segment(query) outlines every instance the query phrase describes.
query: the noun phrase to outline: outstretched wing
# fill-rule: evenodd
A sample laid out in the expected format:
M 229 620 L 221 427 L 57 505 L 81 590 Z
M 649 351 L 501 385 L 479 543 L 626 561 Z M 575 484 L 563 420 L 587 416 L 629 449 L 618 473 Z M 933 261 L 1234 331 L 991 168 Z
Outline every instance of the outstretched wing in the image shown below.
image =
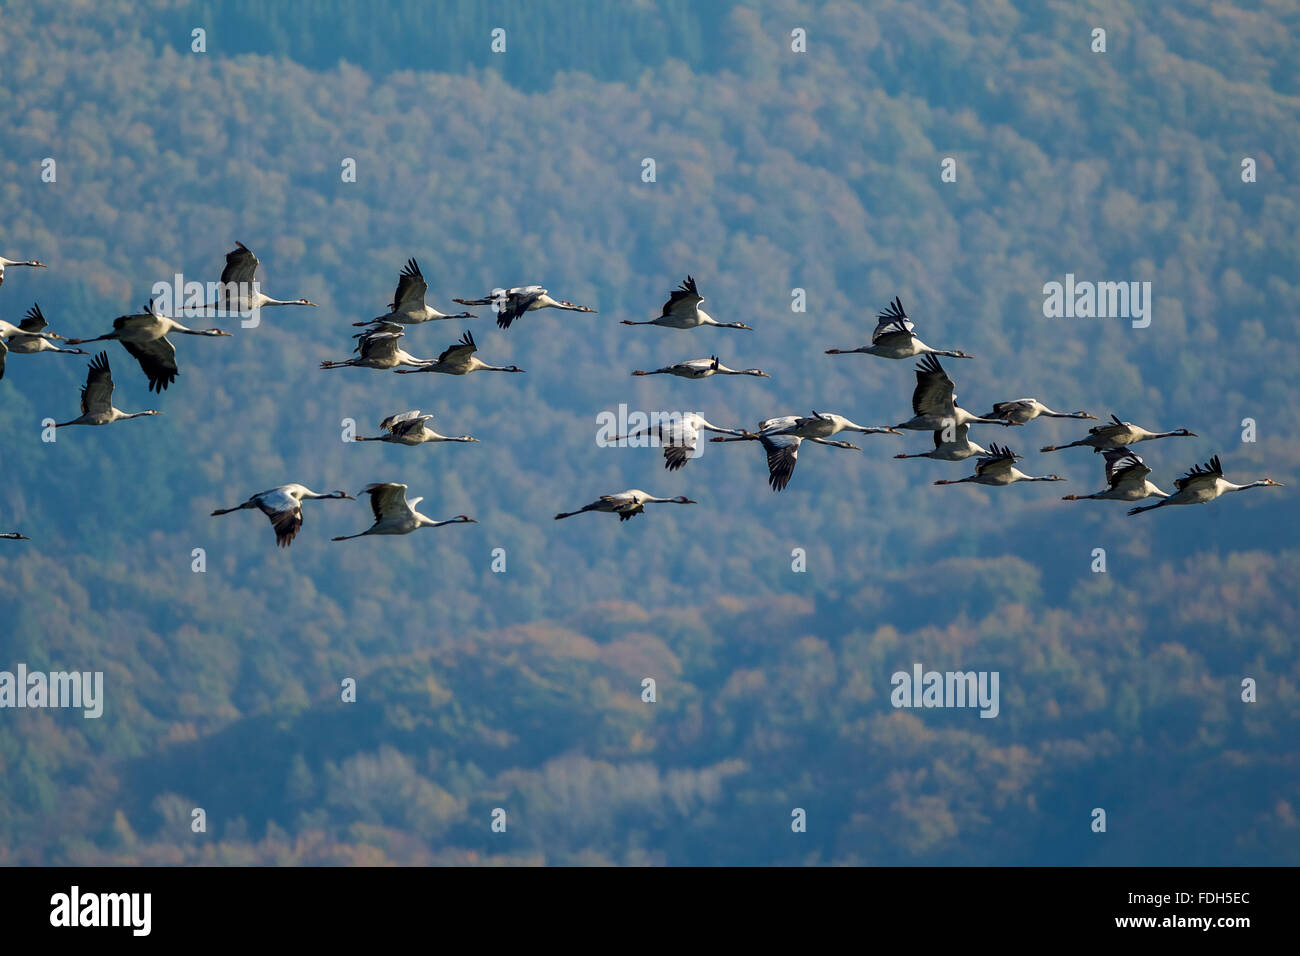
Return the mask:
M 1125 432 L 1128 428 L 1130 424 L 1119 420 L 1113 413 L 1110 422 L 1089 428 L 1089 434 L 1108 438 L 1116 436 Z
M 406 498 L 407 484 L 390 483 L 373 483 L 362 489 L 361 493 L 370 495 L 372 511 L 376 522 L 384 518 L 399 515 L 410 511 Z
M 389 416 L 382 421 L 379 426 L 381 430 L 395 431 L 399 428 L 417 420 L 419 424 L 432 419 L 433 415 L 422 415 L 419 409 L 413 409 L 402 413 Z
M 935 357 L 927 353 L 916 367 L 917 385 L 914 391 L 912 402 L 914 412 L 919 415 L 949 413 L 956 404 L 955 385 Z
M 164 336 L 144 342 L 122 341 L 123 346 L 137 361 L 149 381 L 149 389 L 160 393 L 176 380 L 178 373 L 174 345 Z
M 878 324 L 872 335 L 872 345 L 901 346 L 909 343 L 914 326 L 907 316 L 901 304 L 901 300 L 896 297 L 886 310 L 878 314 Z
M 367 335 L 360 339 L 358 343 L 358 349 L 363 359 L 375 358 L 380 359 L 395 359 L 400 339 L 404 333 L 398 332 L 381 332 Z
M 477 348 L 476 344 L 471 332 L 466 331 L 458 343 L 447 348 L 438 357 L 438 363 L 443 364 L 461 366 L 466 365 Z
M 781 491 L 787 486 L 792 477 L 797 461 L 798 451 L 802 440 L 794 436 L 782 435 L 772 436 L 760 434 L 759 439 L 766 453 L 769 476 L 769 484 L 774 491 Z
M 302 526 L 302 517 L 301 502 L 284 488 L 277 488 L 257 496 L 258 507 L 269 519 L 275 531 L 278 545 L 282 548 L 287 548 Z
M 38 304 L 34 304 L 27 312 L 19 326 L 22 331 L 32 333 L 38 333 L 44 330 L 48 324 Z
M 1009 448 L 995 444 L 990 445 L 990 455 L 981 457 L 977 460 L 975 472 L 977 476 L 992 472 L 1005 471 L 1013 465 L 1017 456 Z
M 1193 466 L 1186 474 L 1175 481 L 1176 488 L 1180 491 L 1192 486 L 1214 482 L 1223 477 L 1223 473 L 1218 456 L 1214 456 L 1206 463 Z
M 410 258 L 400 274 L 393 301 L 390 305 L 390 311 L 397 312 L 417 311 L 425 306 L 427 284 L 415 259 Z
M 528 286 L 505 290 L 504 299 L 499 298 L 492 300 L 497 307 L 497 323 L 500 328 L 505 329 L 509 328 L 513 321 L 520 317 L 528 310 L 529 306 L 548 291 L 540 286 Z
M 354 338 L 358 340 L 354 352 L 361 353 L 364 340 L 369 337 L 383 333 L 404 333 L 404 326 L 398 322 L 380 321 L 361 332 L 354 334 Z
M 1104 451 L 1106 480 L 1111 488 L 1123 483 L 1144 481 L 1151 472 L 1151 468 L 1145 464 L 1139 456 L 1127 449 L 1114 449 Z
M 240 242 L 236 241 L 236 248 L 226 255 L 226 263 L 221 276 L 221 281 L 223 285 L 230 283 L 251 283 L 254 279 L 259 262 L 256 256 Z
M 690 421 L 683 421 L 669 426 L 660 425 L 660 439 L 662 443 L 666 469 L 672 471 L 680 470 L 695 455 L 698 445 L 699 431 Z
M 699 303 L 703 301 L 703 297 L 698 294 L 696 283 L 692 276 L 688 276 L 670 295 L 669 299 L 664 303 L 661 315 L 666 316 L 673 314 L 689 315 L 693 316 Z
M 106 413 L 111 409 L 114 385 L 106 352 L 100 352 L 89 364 L 86 383 L 81 390 L 81 410 L 83 414 Z

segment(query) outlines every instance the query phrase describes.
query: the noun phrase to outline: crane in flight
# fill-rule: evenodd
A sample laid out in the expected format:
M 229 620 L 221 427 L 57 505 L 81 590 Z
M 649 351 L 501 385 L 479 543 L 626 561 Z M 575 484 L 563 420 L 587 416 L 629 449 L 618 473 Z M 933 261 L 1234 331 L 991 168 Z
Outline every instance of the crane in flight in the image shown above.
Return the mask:
M 676 329 L 691 329 L 703 326 L 752 330 L 751 327 L 741 322 L 721 323 L 715 320 L 698 306 L 705 298 L 699 294 L 695 280 L 689 274 L 664 304 L 660 315 L 654 319 L 643 321 L 622 320 L 622 324 L 635 325 L 653 325 Z
M 466 318 L 477 318 L 474 314 L 467 312 L 452 314 L 443 313 L 426 304 L 427 283 L 415 259 L 411 257 L 400 273 L 393 300 L 389 305 L 389 312 L 366 322 L 356 322 L 355 326 L 395 323 L 399 325 L 417 324 L 432 321 Z
M 957 403 L 954 384 L 933 354 L 924 355 L 916 368 L 917 383 L 912 398 L 914 418 L 893 427 L 897 428 L 928 431 L 937 431 L 964 424 L 979 423 L 997 424 L 1009 427 L 1017 423 L 973 415 Z
M 615 436 L 611 441 L 631 440 L 643 437 L 651 438 L 662 448 L 666 469 L 672 471 L 680 469 L 692 458 L 697 457 L 701 433 L 705 431 L 738 436 L 742 434 L 741 430 L 719 427 L 709 422 L 699 413 L 690 412 L 679 415 L 669 415 L 667 419 L 630 432 L 623 436 Z
M 1006 447 L 993 444 L 989 455 L 977 459 L 975 474 L 956 480 L 935 480 L 934 485 L 950 485 L 970 482 L 992 486 L 1003 486 L 1018 482 L 1061 481 L 1066 480 L 1056 475 L 1040 476 L 1031 476 L 1019 471 L 1015 466 L 1015 461 L 1021 457 Z
M 236 248 L 227 254 L 215 300 L 202 306 L 188 307 L 179 311 L 198 310 L 202 312 L 217 309 L 224 313 L 248 314 L 269 306 L 301 306 L 316 307 L 315 303 L 303 298 L 279 300 L 262 293 L 255 277 L 261 261 L 241 242 L 236 241 Z
M 667 503 L 694 504 L 698 502 L 683 496 L 668 498 L 657 497 L 638 489 L 630 489 L 619 493 L 602 496 L 595 501 L 575 511 L 555 514 L 555 519 L 559 520 L 587 512 L 597 512 L 614 513 L 619 516 L 620 522 L 628 520 L 638 514 L 644 513 L 644 506 L 648 503 Z
M 375 441 L 395 443 L 411 446 L 434 442 L 479 442 L 477 438 L 468 435 L 460 436 L 443 436 L 425 424 L 434 418 L 434 414 L 423 414 L 416 408 L 403 413 L 392 415 L 383 420 L 379 427 L 385 434 L 373 437 L 356 436 L 355 441 Z
M 1151 470 L 1138 455 L 1126 448 L 1104 450 L 1105 466 L 1105 476 L 1108 483 L 1107 489 L 1088 495 L 1067 495 L 1061 500 L 1106 500 L 1135 501 L 1150 497 L 1167 498 L 1168 495 L 1147 479 Z
M 369 535 L 402 535 L 411 533 L 422 527 L 436 527 L 459 523 L 472 523 L 476 520 L 463 515 L 442 521 L 436 521 L 414 510 L 424 500 L 422 496 L 408 501 L 406 497 L 407 484 L 388 482 L 368 484 L 360 493 L 369 495 L 374 521 L 371 527 L 362 532 L 352 535 L 333 537 L 332 541 L 342 541 Z
M 825 354 L 842 354 L 863 353 L 890 359 L 904 359 L 922 355 L 934 355 L 969 359 L 973 356 L 959 350 L 935 349 L 922 342 L 914 333 L 914 326 L 901 305 L 901 300 L 896 297 L 886 310 L 878 315 L 877 325 L 872 335 L 871 344 L 853 349 L 828 349 Z
M 733 369 L 721 364 L 716 355 L 709 358 L 692 359 L 650 371 L 636 370 L 632 372 L 632 376 L 644 376 L 660 374 L 666 374 L 689 379 L 702 379 L 716 375 L 738 375 L 769 378 L 768 374 L 758 369 Z
M 1132 508 L 1127 512 L 1130 516 L 1162 507 L 1178 505 L 1206 504 L 1226 494 L 1259 487 L 1283 487 L 1282 483 L 1265 478 L 1242 485 L 1232 483 L 1225 479 L 1218 455 L 1204 464 L 1193 466 L 1186 474 L 1175 481 L 1176 492 L 1151 505 Z
M 472 333 L 466 332 L 458 343 L 447 348 L 435 360 L 423 362 L 420 367 L 412 369 L 398 369 L 398 374 L 408 374 L 428 372 L 461 375 L 476 371 L 492 371 L 520 373 L 525 371 L 517 366 L 496 366 L 485 363 L 476 356 L 477 346 Z
M 491 305 L 497 313 L 497 325 L 503 329 L 508 329 L 514 321 L 528 312 L 547 308 L 595 314 L 595 309 L 585 306 L 576 305 L 566 300 L 557 300 L 549 296 L 548 290 L 538 285 L 505 289 L 494 289 L 490 295 L 479 299 L 452 299 L 459 304 L 477 306 Z
M 125 420 L 161 414 L 158 410 L 148 410 L 135 413 L 126 413 L 112 406 L 114 385 L 106 352 L 100 352 L 89 364 L 86 384 L 81 389 L 81 416 L 70 421 L 56 424 L 56 428 L 78 425 L 99 426 Z
M 1199 437 L 1184 427 L 1166 432 L 1152 432 L 1128 422 L 1122 421 L 1112 414 L 1110 422 L 1090 428 L 1087 437 L 1064 445 L 1042 447 L 1041 452 L 1050 452 L 1073 447 L 1091 447 L 1096 452 L 1122 448 L 1144 441 L 1170 437 Z
M 67 339 L 69 345 L 79 345 L 102 340 L 117 340 L 138 363 L 148 379 L 150 390 L 160 393 L 172 384 L 179 373 L 174 345 L 167 337 L 173 333 L 209 337 L 229 337 L 230 333 L 215 328 L 202 330 L 190 329 L 162 313 L 156 301 L 151 301 L 142 313 L 120 316 L 114 320 L 112 331 L 91 339 Z
M 990 412 L 985 414 L 984 418 L 1005 420 L 1018 424 L 1024 424 L 1039 417 L 1046 417 L 1096 420 L 1096 416 L 1084 411 L 1069 413 L 1056 412 L 1034 398 L 1024 398 L 995 404 Z
M 256 509 L 262 511 L 268 518 L 275 532 L 278 546 L 287 549 L 303 524 L 302 505 L 303 500 L 337 499 L 356 500 L 341 490 L 323 494 L 314 492 L 305 486 L 297 483 L 289 483 L 255 494 L 243 503 L 230 508 L 218 509 L 211 512 L 211 516 L 219 516 L 246 509 Z

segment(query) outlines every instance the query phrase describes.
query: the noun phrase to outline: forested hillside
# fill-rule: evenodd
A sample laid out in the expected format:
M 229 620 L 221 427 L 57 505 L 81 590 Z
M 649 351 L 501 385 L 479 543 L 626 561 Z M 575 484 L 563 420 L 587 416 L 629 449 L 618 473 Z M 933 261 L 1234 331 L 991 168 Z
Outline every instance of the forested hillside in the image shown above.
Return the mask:
M 1300 14 L 1291 3 L 719 3 L 130 3 L 6 4 L 0 51 L 0 254 L 49 264 L 5 272 L 0 317 L 15 323 L 34 301 L 63 336 L 95 337 L 174 275 L 214 282 L 236 240 L 261 257 L 263 291 L 320 307 L 264 309 L 261 325 L 218 340 L 178 336 L 179 379 L 157 396 L 121 345 L 106 342 L 121 408 L 164 414 L 42 440 L 41 421 L 74 419 L 89 356 L 10 355 L 0 387 L 0 529 L 31 535 L 0 546 L 0 668 L 103 670 L 106 702 L 98 721 L 69 710 L 0 710 L 0 863 L 1300 864 L 1298 573 L 1300 210 Z M 597 447 L 600 412 L 694 410 L 730 427 L 817 409 L 884 426 L 910 418 L 914 362 L 824 352 L 867 344 L 878 312 L 897 294 L 926 342 L 974 355 L 944 362 L 967 409 L 1031 395 L 1056 408 L 1198 433 L 1140 447 L 1159 487 L 1214 454 L 1239 483 L 1269 476 L 1288 485 L 1130 518 L 1118 502 L 1060 500 L 1104 488 L 1101 455 L 1037 450 L 1083 436 L 1089 422 L 1037 420 L 1019 429 L 974 425 L 972 437 L 1012 444 L 1026 471 L 1069 480 L 1004 488 L 934 487 L 972 465 L 892 458 L 931 447 L 929 433 L 853 437 L 861 452 L 805 446 L 790 487 L 774 495 L 754 444 L 711 444 L 681 471 L 666 472 L 658 449 Z M 414 376 L 318 366 L 352 354 L 354 323 L 380 315 L 409 256 L 420 260 L 433 306 L 533 282 L 599 313 L 536 312 L 499 331 L 490 314 L 409 328 L 403 347 L 430 358 L 472 329 L 486 362 L 524 367 L 526 375 Z M 290 480 L 324 492 L 400 480 L 435 518 L 468 513 L 479 523 L 333 544 L 371 521 L 365 502 L 311 502 L 294 546 L 282 551 L 260 513 L 208 514 Z M 1001 711 L 894 709 L 891 674 L 925 668 L 1000 672 Z M 1065 279 L 1152 283 L 1153 320 L 1045 317 L 1043 287 Z M 341 441 L 411 407 L 481 444 L 406 447 Z M 690 273 L 712 316 L 753 330 L 639 328 Z M 610 515 L 552 516 L 627 487 L 698 500 L 621 522 Z M 632 378 L 629 372 L 711 355 L 772 378 Z M 207 833 L 190 832 L 192 808 L 206 810 Z M 807 810 L 807 833 L 790 832 L 794 807 Z M 1089 829 L 1095 807 L 1107 809 L 1107 833 Z

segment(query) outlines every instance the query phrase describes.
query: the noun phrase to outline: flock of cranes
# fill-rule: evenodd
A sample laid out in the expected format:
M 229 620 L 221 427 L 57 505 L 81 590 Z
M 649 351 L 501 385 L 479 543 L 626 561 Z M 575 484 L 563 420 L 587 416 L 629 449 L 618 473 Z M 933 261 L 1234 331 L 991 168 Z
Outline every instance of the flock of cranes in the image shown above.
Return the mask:
M 970 439 L 971 425 L 1022 426 L 1038 418 L 1096 419 L 1089 412 L 1057 412 L 1032 397 L 997 403 L 982 417 L 958 405 L 955 385 L 938 358 L 974 358 L 962 350 L 933 348 L 923 343 L 897 297 L 880 313 L 870 344 L 851 349 L 828 349 L 827 354 L 863 354 L 894 360 L 917 358 L 911 418 L 892 426 L 862 425 L 835 413 L 764 418 L 753 430 L 715 425 L 694 411 L 614 438 L 618 441 L 647 438 L 662 449 L 666 470 L 677 471 L 698 454 L 704 432 L 715 433 L 710 442 L 757 442 L 765 454 L 770 488 L 779 493 L 790 483 L 803 442 L 851 450 L 861 447 L 834 436 L 844 433 L 903 435 L 905 430 L 931 432 L 933 449 L 893 457 L 958 462 L 975 457 L 974 474 L 933 482 L 937 485 L 972 483 L 990 486 L 1066 480 L 1056 475 L 1030 476 L 1015 466 L 1023 458 L 1006 445 L 981 446 Z M 356 325 L 354 358 L 320 363 L 323 370 L 350 367 L 410 374 L 433 372 L 458 376 L 478 371 L 523 373 L 520 367 L 491 365 L 478 358 L 475 337 L 468 331 L 433 359 L 415 357 L 401 346 L 407 327 L 435 321 L 477 318 L 470 312 L 444 313 L 427 304 L 428 284 L 413 257 L 402 267 L 388 312 Z M 1281 484 L 1268 478 L 1240 485 L 1225 480 L 1218 456 L 1177 478 L 1173 495 L 1165 493 L 1149 480 L 1151 470 L 1130 446 L 1154 439 L 1195 436 L 1190 430 L 1150 431 L 1113 416 L 1074 442 L 1041 448 L 1043 453 L 1085 446 L 1104 454 L 1106 489 L 1089 495 L 1066 495 L 1064 500 L 1158 500 L 1156 504 L 1130 509 L 1130 515 L 1172 505 L 1203 504 L 1230 492 Z M 117 317 L 110 332 L 91 338 L 65 338 L 51 332 L 38 304 L 29 310 L 19 326 L 0 320 L 0 380 L 9 354 L 88 354 L 76 345 L 116 339 L 139 365 L 151 391 L 162 393 L 181 374 L 171 336 L 229 337 L 231 333 L 215 328 L 189 328 L 151 302 L 140 313 Z M 248 314 L 265 306 L 315 306 L 306 298 L 282 300 L 262 294 L 257 282 L 258 258 L 238 242 L 227 256 L 214 301 L 174 309 L 181 313 Z M 421 528 L 475 522 L 464 514 L 439 522 L 415 510 L 423 498 L 407 499 L 407 484 L 382 482 L 369 484 L 357 494 L 368 495 L 375 520 L 367 530 L 331 540 L 411 533 Z M 288 547 L 303 525 L 302 505 L 305 500 L 356 499 L 343 491 L 319 493 L 293 482 L 255 494 L 238 506 L 212 511 L 213 516 L 258 509 L 269 518 L 280 547 Z M 113 406 L 114 383 L 106 351 L 91 359 L 80 401 L 81 416 L 55 426 L 106 425 L 161 413 L 155 409 L 126 413 Z M 530 312 L 547 309 L 595 314 L 596 309 L 551 297 L 546 288 L 536 285 L 495 290 L 487 297 L 452 299 L 460 305 L 492 307 L 502 331 Z M 621 322 L 685 330 L 707 327 L 752 330 L 745 322 L 718 322 L 700 307 L 704 300 L 692 275 L 685 277 L 652 320 Z M 433 442 L 478 442 L 473 435 L 443 436 L 428 425 L 435 416 L 414 409 L 386 417 L 379 425 L 380 435 L 355 438 L 413 446 Z M 554 517 L 558 520 L 587 512 L 614 513 L 622 522 L 644 512 L 646 504 L 696 504 L 687 496 L 661 497 L 631 488 Z M 762 369 L 731 369 L 715 355 L 631 373 L 701 380 L 718 374 L 770 378 Z M 0 284 L 7 266 L 44 267 L 39 261 L 0 259 Z M 28 540 L 22 533 L 5 532 L 0 539 Z

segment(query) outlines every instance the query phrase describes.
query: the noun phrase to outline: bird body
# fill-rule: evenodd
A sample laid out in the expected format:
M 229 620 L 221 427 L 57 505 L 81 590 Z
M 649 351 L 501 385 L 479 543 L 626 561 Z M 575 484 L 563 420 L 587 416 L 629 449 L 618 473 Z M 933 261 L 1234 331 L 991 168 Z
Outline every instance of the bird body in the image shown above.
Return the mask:
M 458 343 L 445 349 L 436 360 L 423 362 L 420 367 L 413 369 L 398 369 L 399 374 L 409 374 L 417 372 L 430 372 L 461 375 L 476 371 L 495 371 L 521 373 L 525 371 L 515 366 L 495 366 L 485 363 L 476 356 L 477 346 L 472 333 L 466 332 Z
M 770 377 L 763 371 L 756 369 L 736 370 L 721 364 L 717 356 L 707 358 L 693 359 L 650 371 L 637 370 L 632 372 L 632 376 L 642 376 L 658 374 L 667 374 L 690 379 L 703 379 L 717 374 L 726 375 L 741 375 L 759 377 Z
M 257 493 L 241 504 L 230 508 L 218 509 L 211 512 L 212 517 L 247 509 L 259 509 L 268 517 L 275 531 L 278 545 L 282 548 L 288 547 L 302 526 L 302 501 L 310 499 L 341 499 L 354 500 L 352 496 L 340 491 L 325 494 L 315 493 L 305 486 L 297 483 L 290 483 Z
M 333 537 L 332 541 L 341 541 L 369 535 L 401 535 L 410 533 L 422 527 L 436 527 L 457 523 L 472 523 L 476 520 L 463 515 L 443 521 L 436 521 L 418 512 L 415 508 L 424 500 L 422 496 L 409 501 L 406 497 L 407 485 L 399 483 L 373 483 L 363 488 L 360 494 L 368 494 L 375 520 L 370 528 L 357 534 Z
M 960 424 L 951 429 L 951 440 L 947 440 L 950 429 L 940 429 L 933 432 L 934 448 L 928 452 L 909 454 L 896 454 L 894 458 L 905 459 L 922 457 L 946 461 L 961 461 L 976 455 L 990 455 L 988 450 L 969 439 L 969 424 Z
M 1167 432 L 1151 432 L 1131 423 L 1122 421 L 1112 414 L 1110 422 L 1090 428 L 1088 434 L 1085 438 L 1063 445 L 1042 447 L 1041 452 L 1048 452 L 1082 446 L 1091 447 L 1097 452 L 1123 448 L 1144 441 L 1168 437 L 1197 437 L 1195 433 L 1183 428 Z
M 1024 424 L 1038 417 L 1046 417 L 1096 420 L 1096 416 L 1086 412 L 1064 413 L 1053 411 L 1035 398 L 1023 398 L 1012 401 L 997 403 L 990 412 L 982 416 L 989 419 L 999 419 L 1019 424 Z
M 478 439 L 467 435 L 454 437 L 441 435 L 425 424 L 435 417 L 431 414 L 422 414 L 417 408 L 403 413 L 387 417 L 380 424 L 380 429 L 386 431 L 384 435 L 373 437 L 357 437 L 355 441 L 378 441 L 396 443 L 411 446 L 433 442 L 478 442 Z
M 494 289 L 490 295 L 479 299 L 453 299 L 455 303 L 474 306 L 490 305 L 497 311 L 497 325 L 506 330 L 516 320 L 528 312 L 547 308 L 588 313 L 597 312 L 593 308 L 575 305 L 567 300 L 557 300 L 549 296 L 548 290 L 538 285 Z
M 401 325 L 416 324 L 433 321 L 463 318 L 476 318 L 474 314 L 466 312 L 451 314 L 444 313 L 426 304 L 427 284 L 415 259 L 411 257 L 400 273 L 393 300 L 389 306 L 389 312 L 367 322 L 353 323 L 358 326 L 382 323 L 397 323 Z
M 975 483 L 992 486 L 1003 486 L 1022 481 L 1058 481 L 1065 480 L 1056 475 L 1042 476 L 1031 476 L 1019 471 L 1013 463 L 1020 457 L 1008 448 L 993 444 L 988 455 L 977 460 L 976 474 L 955 480 L 937 480 L 933 484 L 942 485 L 965 483 Z
M 638 489 L 631 489 L 620 493 L 601 496 L 598 500 L 572 512 L 555 514 L 555 519 L 559 520 L 590 511 L 613 513 L 619 514 L 620 521 L 625 521 L 644 511 L 645 503 L 672 503 L 691 504 L 698 503 L 684 496 L 669 498 L 656 497 Z
M 913 418 L 893 427 L 904 429 L 938 431 L 951 427 L 974 423 L 985 423 L 1012 426 L 1012 422 L 973 415 L 957 404 L 954 384 L 932 353 L 923 356 L 916 368 L 917 385 L 913 393 L 912 406 L 915 414 Z
M 660 316 L 646 321 L 623 320 L 621 324 L 636 325 L 657 325 L 662 327 L 678 329 L 691 329 L 703 326 L 752 330 L 749 326 L 741 322 L 725 323 L 718 322 L 698 306 L 705 298 L 699 294 L 694 278 L 688 275 L 664 304 Z
M 160 414 L 156 409 L 133 413 L 126 413 L 112 406 L 114 384 L 106 353 L 101 352 L 89 363 L 86 385 L 81 388 L 81 416 L 68 422 L 55 424 L 56 428 L 77 425 L 100 426 L 124 420 Z
M 5 533 L 0 533 L 0 539 L 17 540 L 30 540 L 30 538 L 17 532 L 7 532 Z
M 1282 483 L 1267 478 L 1241 485 L 1227 481 L 1224 477 L 1219 459 L 1217 455 L 1204 464 L 1195 466 L 1175 482 L 1176 492 L 1152 505 L 1132 508 L 1127 512 L 1130 516 L 1164 506 L 1202 504 L 1215 500 L 1225 494 L 1260 487 L 1283 487 Z
M 1105 500 L 1136 501 L 1151 497 L 1167 498 L 1169 496 L 1147 479 L 1151 470 L 1138 455 L 1126 448 L 1108 449 L 1103 453 L 1106 461 L 1105 470 L 1108 488 L 1100 492 L 1087 495 L 1067 495 L 1061 500 Z
M 914 326 L 906 314 L 901 304 L 901 300 L 896 297 L 886 310 L 878 314 L 878 322 L 872 336 L 871 344 L 854 349 L 828 349 L 825 354 L 840 354 L 863 353 L 890 359 L 906 359 L 921 355 L 938 355 L 957 358 L 973 358 L 963 351 L 936 349 L 925 344 L 914 333 Z

